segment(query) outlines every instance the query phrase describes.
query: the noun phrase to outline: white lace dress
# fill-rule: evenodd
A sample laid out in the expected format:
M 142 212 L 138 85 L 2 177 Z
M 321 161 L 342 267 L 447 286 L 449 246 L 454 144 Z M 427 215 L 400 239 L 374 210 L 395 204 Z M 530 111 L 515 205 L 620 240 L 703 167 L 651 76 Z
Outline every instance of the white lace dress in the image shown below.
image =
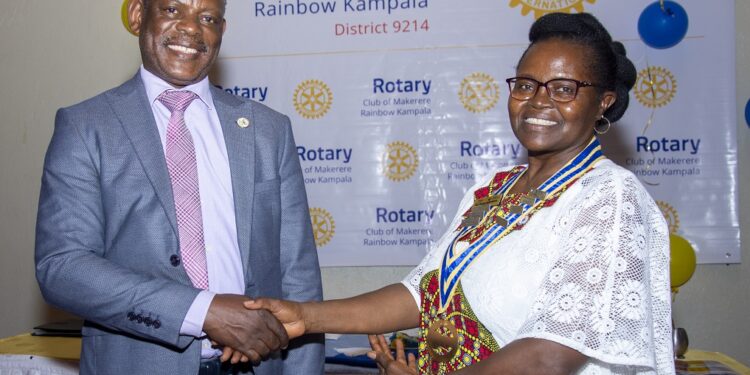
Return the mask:
M 585 354 L 590 359 L 577 374 L 674 374 L 671 328 L 668 229 L 663 217 L 652 199 L 634 175 L 605 158 L 572 186 L 550 207 L 543 208 L 531 217 L 524 227 L 513 232 L 487 250 L 464 272 L 461 281 L 465 295 L 478 319 L 493 335 L 500 347 L 520 338 L 539 338 L 557 342 Z M 461 221 L 462 215 L 473 204 L 473 191 L 488 184 L 491 177 L 471 188 L 464 198 L 450 228 L 415 269 L 402 281 L 420 304 L 419 284 L 423 275 L 437 268 Z M 466 247 L 466 242 L 459 242 L 459 251 Z

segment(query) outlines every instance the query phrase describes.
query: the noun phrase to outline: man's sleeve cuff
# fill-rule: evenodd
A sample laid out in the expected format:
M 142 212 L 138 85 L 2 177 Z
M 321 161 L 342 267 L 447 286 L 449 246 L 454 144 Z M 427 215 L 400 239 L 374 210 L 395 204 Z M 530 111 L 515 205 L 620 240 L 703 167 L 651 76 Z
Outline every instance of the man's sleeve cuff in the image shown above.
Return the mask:
M 201 331 L 209 308 L 215 294 L 206 290 L 202 290 L 196 297 L 190 307 L 185 317 L 179 333 L 183 335 L 188 335 L 196 337 L 202 337 L 206 335 Z

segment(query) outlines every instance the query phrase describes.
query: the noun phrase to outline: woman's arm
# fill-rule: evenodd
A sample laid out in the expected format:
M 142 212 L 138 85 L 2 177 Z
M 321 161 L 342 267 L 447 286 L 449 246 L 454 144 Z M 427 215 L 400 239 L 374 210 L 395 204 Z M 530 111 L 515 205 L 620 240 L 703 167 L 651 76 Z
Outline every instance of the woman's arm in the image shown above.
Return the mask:
M 419 324 L 419 311 L 412 295 L 403 284 L 393 284 L 372 292 L 345 299 L 303 303 L 265 298 L 261 298 L 251 301 L 245 302 L 245 307 L 252 310 L 263 309 L 269 310 L 285 327 L 290 339 L 309 333 L 381 333 L 413 328 Z
M 588 357 L 581 353 L 557 342 L 535 338 L 523 338 L 510 343 L 480 362 L 453 373 L 457 375 L 474 374 L 480 375 L 485 374 L 506 374 L 510 375 L 533 374 L 546 374 L 550 375 L 561 374 L 572 374 L 587 362 Z
M 452 374 L 461 375 L 480 375 L 487 374 L 522 375 L 527 374 L 534 375 L 541 374 L 550 375 L 575 373 L 589 358 L 579 352 L 564 345 L 548 340 L 532 338 L 524 338 L 512 342 L 482 361 L 455 372 Z M 370 336 L 370 341 L 373 351 L 370 355 L 378 364 L 382 373 L 389 375 L 418 374 L 413 360 L 407 361 L 404 352 L 403 345 L 397 345 L 396 358 L 391 355 L 390 349 L 381 336 Z

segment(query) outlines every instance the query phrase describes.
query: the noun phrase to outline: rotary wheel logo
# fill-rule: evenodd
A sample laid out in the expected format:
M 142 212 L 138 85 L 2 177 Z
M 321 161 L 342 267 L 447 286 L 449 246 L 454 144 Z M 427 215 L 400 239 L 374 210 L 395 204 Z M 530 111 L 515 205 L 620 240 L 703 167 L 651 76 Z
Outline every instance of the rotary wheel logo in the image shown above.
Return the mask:
M 649 108 L 655 108 L 663 106 L 669 103 L 675 95 L 677 85 L 674 76 L 666 68 L 650 66 L 640 71 L 636 83 L 635 91 L 636 97 L 640 103 Z
M 668 225 L 670 233 L 676 233 L 679 228 L 679 220 L 676 209 L 667 203 L 663 201 L 656 201 L 657 205 L 661 211 Z
M 461 84 L 459 94 L 460 101 L 467 110 L 476 113 L 484 112 L 493 108 L 497 103 L 499 99 L 499 86 L 493 77 L 485 73 L 475 72 L 464 78 Z
M 309 119 L 316 119 L 325 115 L 330 108 L 332 103 L 333 97 L 332 93 L 328 86 L 323 82 L 319 80 L 307 80 L 300 83 L 296 88 L 293 100 L 296 111 L 303 117 Z
M 414 148 L 405 142 L 396 141 L 387 145 L 387 149 L 384 155 L 383 164 L 384 174 L 390 179 L 394 181 L 400 181 L 405 180 L 411 177 L 417 169 L 419 162 L 418 156 Z
M 327 210 L 320 208 L 310 208 L 310 215 L 313 228 L 314 238 L 315 243 L 318 248 L 322 247 L 328 243 L 332 238 L 335 232 L 335 224 L 332 215 Z
M 535 19 L 537 19 L 548 13 L 559 12 L 569 13 L 573 10 L 579 13 L 584 12 L 584 2 L 592 4 L 597 0 L 557 0 L 551 1 L 529 0 L 510 0 L 510 7 L 516 7 L 521 4 L 521 13 L 524 17 L 533 10 Z

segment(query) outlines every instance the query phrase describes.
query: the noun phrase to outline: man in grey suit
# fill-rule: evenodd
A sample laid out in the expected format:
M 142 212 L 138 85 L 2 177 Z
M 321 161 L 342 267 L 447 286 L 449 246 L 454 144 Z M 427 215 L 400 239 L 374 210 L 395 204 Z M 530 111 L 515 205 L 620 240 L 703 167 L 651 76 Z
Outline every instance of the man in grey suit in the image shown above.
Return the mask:
M 84 318 L 81 374 L 196 374 L 219 368 L 217 344 L 235 348 L 259 366 L 253 369 L 218 369 L 216 373 L 253 371 L 257 374 L 320 374 L 323 370 L 323 349 L 320 337 L 289 343 L 283 327 L 269 312 L 246 310 L 241 303 L 249 297 L 264 296 L 296 300 L 318 300 L 322 298 L 320 275 L 302 176 L 289 119 L 263 105 L 228 94 L 209 85 L 207 75 L 217 56 L 226 24 L 224 0 L 132 0 L 127 9 L 131 28 L 138 35 L 143 65 L 135 76 L 122 85 L 57 113 L 54 133 L 46 155 L 38 212 L 36 240 L 36 274 L 43 296 L 50 303 Z

